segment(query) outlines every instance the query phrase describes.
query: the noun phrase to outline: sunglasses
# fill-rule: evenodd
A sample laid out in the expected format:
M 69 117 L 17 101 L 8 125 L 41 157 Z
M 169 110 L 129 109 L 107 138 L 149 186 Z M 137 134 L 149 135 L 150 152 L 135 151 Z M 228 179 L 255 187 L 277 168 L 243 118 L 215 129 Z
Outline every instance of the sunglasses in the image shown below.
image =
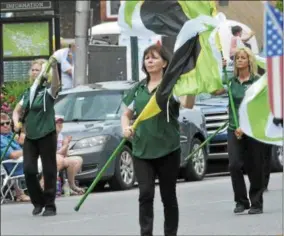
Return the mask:
M 9 121 L 5 121 L 7 122 L 1 122 L 1 126 L 6 126 L 4 125 L 8 126 L 12 123 Z

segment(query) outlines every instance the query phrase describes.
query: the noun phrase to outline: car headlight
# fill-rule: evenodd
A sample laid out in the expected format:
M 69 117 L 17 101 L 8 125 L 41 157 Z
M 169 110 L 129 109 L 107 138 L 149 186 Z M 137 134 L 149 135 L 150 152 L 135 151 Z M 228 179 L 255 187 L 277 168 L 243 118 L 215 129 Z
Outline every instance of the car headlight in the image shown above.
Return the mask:
M 104 135 L 102 136 L 95 136 L 87 138 L 82 139 L 77 142 L 76 143 L 73 147 L 72 149 L 80 149 L 89 148 L 91 147 L 104 145 L 109 139 L 110 137 L 108 135 Z

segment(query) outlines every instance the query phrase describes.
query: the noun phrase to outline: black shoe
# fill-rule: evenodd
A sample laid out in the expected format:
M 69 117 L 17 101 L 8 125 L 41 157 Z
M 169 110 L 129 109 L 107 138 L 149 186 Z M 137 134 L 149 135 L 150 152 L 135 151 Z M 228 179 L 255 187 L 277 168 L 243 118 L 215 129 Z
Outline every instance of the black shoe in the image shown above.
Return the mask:
M 33 209 L 32 213 L 34 216 L 37 215 L 41 214 L 41 213 L 43 209 L 43 207 L 41 206 L 37 206 Z
M 45 210 L 42 215 L 43 216 L 54 216 L 58 213 L 56 213 L 56 209 L 50 208 L 45 208 Z
M 250 209 L 249 205 L 245 205 L 238 203 L 237 204 L 234 210 L 234 213 L 241 213 L 248 209 Z
M 251 207 L 249 211 L 248 210 L 248 214 L 262 214 L 263 213 L 263 209 L 258 207 Z

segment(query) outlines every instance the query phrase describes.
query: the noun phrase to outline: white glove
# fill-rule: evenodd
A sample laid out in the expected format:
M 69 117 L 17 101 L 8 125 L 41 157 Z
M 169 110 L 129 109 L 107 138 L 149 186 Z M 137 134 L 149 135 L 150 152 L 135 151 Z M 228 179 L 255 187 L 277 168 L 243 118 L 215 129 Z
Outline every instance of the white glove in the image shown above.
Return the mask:
M 64 49 L 60 49 L 54 52 L 52 56 L 56 59 L 58 63 L 61 63 L 62 62 L 62 58 L 64 58 L 64 55 L 67 55 L 69 50 L 69 48 L 62 48 Z
M 41 173 L 42 171 L 42 164 L 40 156 L 38 159 L 38 173 Z

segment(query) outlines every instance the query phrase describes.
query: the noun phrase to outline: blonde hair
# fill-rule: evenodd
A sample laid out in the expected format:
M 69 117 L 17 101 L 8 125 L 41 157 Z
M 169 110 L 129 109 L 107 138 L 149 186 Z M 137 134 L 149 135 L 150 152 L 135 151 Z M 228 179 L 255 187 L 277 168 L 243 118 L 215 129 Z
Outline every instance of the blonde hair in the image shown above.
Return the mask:
M 249 48 L 245 47 L 246 48 L 241 48 L 237 50 L 234 56 L 234 75 L 236 76 L 240 75 L 239 74 L 237 66 L 236 59 L 239 53 L 244 52 L 247 54 L 249 63 L 249 70 L 252 75 L 256 75 L 257 73 L 257 68 L 256 59 L 253 53 Z
M 33 61 L 32 60 L 31 66 L 29 72 L 29 79 L 30 83 L 33 83 L 34 79 L 32 79 L 31 74 L 32 76 L 32 72 L 31 70 L 33 66 L 33 65 L 37 64 L 41 66 L 41 70 L 42 70 L 42 66 L 48 62 L 46 59 L 37 59 Z M 48 75 L 48 82 L 50 82 L 51 78 L 51 73 L 52 75 L 51 69 Z

